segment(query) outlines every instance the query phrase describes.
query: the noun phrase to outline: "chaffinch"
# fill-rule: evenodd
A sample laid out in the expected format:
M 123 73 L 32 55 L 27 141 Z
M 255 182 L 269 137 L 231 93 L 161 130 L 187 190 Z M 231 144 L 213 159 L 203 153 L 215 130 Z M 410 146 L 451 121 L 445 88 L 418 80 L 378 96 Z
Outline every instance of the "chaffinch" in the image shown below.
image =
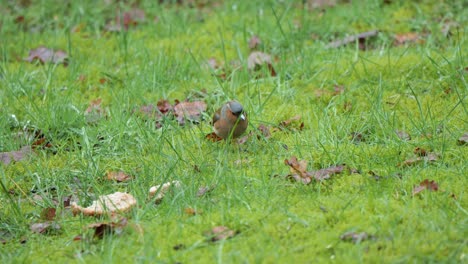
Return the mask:
M 234 138 L 238 137 L 244 133 L 247 128 L 248 124 L 247 117 L 242 105 L 236 101 L 229 101 L 214 113 L 212 122 L 215 134 L 222 139 L 226 139 L 230 137 Z

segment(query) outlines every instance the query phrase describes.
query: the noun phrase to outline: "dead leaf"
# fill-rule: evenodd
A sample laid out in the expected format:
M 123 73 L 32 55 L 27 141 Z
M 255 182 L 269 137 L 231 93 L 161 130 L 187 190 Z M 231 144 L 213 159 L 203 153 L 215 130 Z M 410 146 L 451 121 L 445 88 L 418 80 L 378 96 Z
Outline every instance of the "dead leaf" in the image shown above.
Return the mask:
M 373 30 L 371 31 L 370 31 L 354 35 L 346 37 L 343 39 L 335 41 L 332 42 L 327 45 L 326 48 L 336 48 L 344 46 L 355 43 L 357 41 L 361 50 L 365 50 L 369 48 L 367 47 L 366 43 L 366 39 L 367 40 L 378 35 L 379 31 L 377 30 Z
M 257 35 L 254 35 L 250 38 L 249 43 L 249 48 L 252 50 L 257 49 L 261 43 L 262 43 L 260 39 Z
M 345 168 L 345 166 L 343 165 L 337 165 L 333 166 L 315 171 L 308 172 L 308 174 L 318 181 L 322 181 L 323 180 L 328 179 L 333 175 L 342 173 Z
M 123 30 L 127 31 L 130 27 L 134 27 L 143 22 L 146 20 L 146 16 L 144 10 L 135 8 L 135 9 L 121 13 L 118 11 L 116 16 L 114 20 L 107 23 L 105 27 L 106 30 L 110 32 L 119 32 Z
M 240 232 L 232 230 L 227 227 L 223 226 L 215 226 L 217 227 L 213 227 L 210 231 L 205 231 L 204 234 L 211 242 L 217 242 L 215 241 L 225 240 L 233 237 Z
M 266 66 L 267 67 L 269 71 L 271 76 L 273 76 L 273 77 L 277 75 L 272 64 L 272 60 L 270 55 L 263 52 L 257 51 L 253 51 L 249 56 L 247 60 L 247 62 L 248 70 L 253 71 L 259 71 L 262 67 Z
M 31 156 L 33 154 L 31 146 L 25 146 L 20 149 L 21 150 L 16 151 L 4 152 L 0 152 L 0 160 L 4 165 L 8 165 L 13 161 L 17 162 L 27 158 Z
M 197 215 L 202 213 L 202 210 L 197 210 L 193 208 L 189 207 L 187 208 L 184 209 L 184 210 L 186 214 L 192 216 Z
M 335 6 L 337 1 L 335 0 L 306 0 L 307 4 L 307 7 L 311 9 L 321 9 L 323 8 Z M 305 2 L 304 0 L 303 2 Z
M 152 198 L 155 196 L 155 203 L 160 203 L 171 187 L 172 186 L 175 188 L 180 188 L 181 186 L 181 182 L 179 181 L 171 181 L 173 182 L 168 182 L 161 185 L 157 185 L 150 188 L 149 191 L 149 197 Z
M 48 221 L 47 222 L 39 223 L 35 223 L 30 225 L 30 229 L 33 233 L 44 234 L 48 234 L 56 232 L 60 230 L 61 229 L 60 225 L 54 222 Z
M 289 160 L 285 158 L 284 164 L 290 166 L 290 168 L 291 174 L 287 177 L 292 177 L 294 180 L 299 181 L 305 184 L 309 184 L 311 181 L 311 175 L 308 174 L 306 170 L 307 168 L 307 162 L 306 160 L 298 161 L 296 157 L 292 156 Z
M 197 197 L 201 197 L 206 195 L 210 193 L 214 190 L 216 186 L 214 185 L 210 185 L 212 186 L 204 186 L 200 187 L 197 193 Z
M 130 175 L 129 175 L 122 171 L 109 171 L 106 176 L 107 180 L 113 180 L 119 182 L 124 182 L 132 180 L 133 177 Z
M 50 221 L 54 220 L 56 216 L 56 208 L 44 208 L 41 213 L 41 219 L 45 220 Z
M 127 226 L 128 220 L 127 218 L 121 218 L 121 219 L 115 222 L 105 222 L 95 223 L 88 225 L 88 228 L 93 229 L 94 229 L 94 237 L 99 238 L 97 239 L 102 239 L 104 236 L 112 234 L 120 234 L 122 233 L 124 228 Z
M 467 145 L 468 143 L 468 132 L 465 133 L 458 139 L 457 144 L 460 145 Z
M 418 194 L 424 190 L 434 191 L 438 191 L 438 184 L 433 180 L 429 181 L 428 179 L 424 179 L 419 185 L 414 187 L 412 194 L 414 196 Z
M 411 136 L 406 132 L 404 131 L 398 130 L 394 133 L 396 133 L 398 137 L 402 140 L 408 141 L 411 140 Z
M 260 139 L 262 135 L 263 137 L 263 138 L 267 139 L 271 137 L 270 127 L 263 124 L 261 124 L 258 126 L 258 130 L 259 130 L 261 134 L 258 136 L 256 137 Z
M 416 147 L 413 151 L 413 153 L 420 157 L 424 157 L 428 155 L 429 152 L 425 149 L 424 148 Z
M 29 62 L 39 61 L 41 64 L 50 63 L 58 64 L 63 63 L 65 67 L 66 66 L 68 65 L 68 56 L 66 52 L 61 50 L 54 51 L 54 50 L 47 48 L 44 46 L 40 46 L 37 48 L 29 51 L 29 55 L 25 60 Z
M 209 58 L 206 63 L 207 63 L 208 67 L 212 70 L 216 70 L 220 68 L 220 64 L 219 63 L 216 59 L 217 58 L 211 57 L 213 58 Z
M 299 115 L 297 115 L 291 118 L 280 122 L 277 128 L 274 129 L 277 130 L 292 129 L 302 130 L 304 126 L 304 123 L 302 122 L 297 122 L 301 120 L 301 116 Z M 292 124 L 298 124 L 297 127 L 293 127 Z
M 424 42 L 423 38 L 422 40 L 419 34 L 414 32 L 407 32 L 409 33 L 396 34 L 394 38 L 394 45 L 396 46 L 400 46 L 409 43 L 416 43 L 420 44 Z
M 168 100 L 162 99 L 157 102 L 157 108 L 161 114 L 166 114 L 173 110 L 173 107 Z
M 97 200 L 92 203 L 89 207 L 84 208 L 78 205 L 74 202 L 71 203 L 72 211 L 74 215 L 81 213 L 87 216 L 98 216 L 106 214 L 110 214 L 116 212 L 126 212 L 136 205 L 137 201 L 133 196 L 127 193 L 117 192 L 112 194 L 99 196 Z
M 202 117 L 202 113 L 206 111 L 207 107 L 206 103 L 202 101 L 196 101 L 194 102 L 183 102 L 177 103 L 174 107 L 174 112 L 179 125 L 184 125 L 186 120 L 194 122 L 198 122 L 200 121 Z
M 361 243 L 363 241 L 374 238 L 373 237 L 373 236 L 368 234 L 365 232 L 359 232 L 361 233 L 353 232 L 347 232 L 340 236 L 340 239 L 347 242 L 351 242 L 357 244 Z
M 404 161 L 404 162 L 397 165 L 399 167 L 410 166 L 421 163 L 422 162 L 434 162 L 438 160 L 438 156 L 437 154 L 432 152 L 428 152 L 426 156 L 419 157 L 413 158 L 408 159 Z
M 102 98 L 98 98 L 91 101 L 87 109 L 86 109 L 84 114 L 86 118 L 87 123 L 95 123 L 101 119 L 102 118 L 106 116 L 106 115 L 105 111 L 101 108 Z
M 214 142 L 222 141 L 224 139 L 222 138 L 215 134 L 217 133 L 213 132 L 208 134 L 204 137 L 208 140 Z

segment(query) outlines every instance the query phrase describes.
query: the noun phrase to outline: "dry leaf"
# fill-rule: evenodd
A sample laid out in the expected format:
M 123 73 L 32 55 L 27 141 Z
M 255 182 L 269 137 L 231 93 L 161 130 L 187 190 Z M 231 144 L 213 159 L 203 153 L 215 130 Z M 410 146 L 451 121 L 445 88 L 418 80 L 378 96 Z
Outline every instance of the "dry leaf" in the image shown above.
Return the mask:
M 119 11 L 116 17 L 115 16 L 115 21 L 112 21 L 108 23 L 105 27 L 106 30 L 110 32 L 118 32 L 122 30 L 123 28 L 126 32 L 130 27 L 134 27 L 138 25 L 138 23 L 144 22 L 146 18 L 144 10 L 138 9 L 136 8 L 126 12 L 123 12 L 121 15 Z
M 424 179 L 419 185 L 414 187 L 412 194 L 413 196 L 418 194 L 424 190 L 434 191 L 438 191 L 438 184 L 433 180 L 429 181 L 428 179 Z
M 193 208 L 189 207 L 190 208 L 185 208 L 184 210 L 187 215 L 193 216 L 199 214 L 203 213 L 202 212 L 201 210 L 197 210 Z
M 253 50 L 259 47 L 260 44 L 262 43 L 260 39 L 257 35 L 254 35 L 250 38 L 249 43 L 249 47 L 252 51 Z
M 126 172 L 120 171 L 111 171 L 107 173 L 106 178 L 109 180 L 114 180 L 118 182 L 124 182 L 132 180 L 132 176 L 125 173 Z
M 122 218 L 118 221 L 114 222 L 105 222 L 95 223 L 88 225 L 88 228 L 93 229 L 94 229 L 94 237 L 101 239 L 106 235 L 113 234 L 120 234 L 127 225 L 128 221 L 127 218 Z
M 193 102 L 181 102 L 175 105 L 174 108 L 174 112 L 178 122 L 180 126 L 185 124 L 185 120 L 188 120 L 193 122 L 197 122 L 201 121 L 202 113 L 206 111 L 207 107 L 206 103 L 202 101 L 197 101 Z
M 406 160 L 402 163 L 398 164 L 399 167 L 410 166 L 421 163 L 422 162 L 434 162 L 438 160 L 438 156 L 436 153 L 430 152 L 425 154 L 427 154 L 428 155 L 421 157 L 411 158 Z
M 54 51 L 54 50 L 42 46 L 38 47 L 29 51 L 29 55 L 25 60 L 29 62 L 39 61 L 42 64 L 50 62 L 56 64 L 58 64 L 63 63 L 65 67 L 66 66 L 68 65 L 68 57 L 67 53 L 61 50 Z
M 468 143 L 468 132 L 465 133 L 458 139 L 457 144 L 460 145 L 467 145 Z
M 291 174 L 286 177 L 290 178 L 292 177 L 295 181 L 299 181 L 305 184 L 309 184 L 311 181 L 311 176 L 306 172 L 307 166 L 307 162 L 306 160 L 298 161 L 296 157 L 292 156 L 289 160 L 285 158 L 284 164 L 290 166 L 290 168 Z
M 208 134 L 204 137 L 208 140 L 214 142 L 222 141 L 224 139 L 222 138 L 215 134 L 217 133 L 213 132 Z
M 365 240 L 371 239 L 374 237 L 370 235 L 369 235 L 365 232 L 359 232 L 361 233 L 353 232 L 348 232 L 340 236 L 340 239 L 344 241 L 351 242 L 357 244 Z
M 258 127 L 259 132 L 260 130 L 261 136 L 259 135 L 256 137 L 260 139 L 262 135 L 263 137 L 263 138 L 267 139 L 271 137 L 270 127 L 263 124 L 260 124 Z
M 168 191 L 170 190 L 171 186 L 177 188 L 181 187 L 181 182 L 179 181 L 171 181 L 173 182 L 168 182 L 161 185 L 157 185 L 150 188 L 149 191 L 149 197 L 152 198 L 156 195 L 155 200 L 156 203 L 160 203 Z
M 406 132 L 405 131 L 397 130 L 396 133 L 398 137 L 402 140 L 408 141 L 411 140 L 411 136 Z
M 315 171 L 308 172 L 308 174 L 318 181 L 322 181 L 323 180 L 328 179 L 333 175 L 342 173 L 345 168 L 345 166 L 343 165 L 335 165 L 337 166 L 333 166 Z
M 271 56 L 268 54 L 258 51 L 253 51 L 249 56 L 247 62 L 248 69 L 251 71 L 256 71 L 260 70 L 263 66 L 267 67 L 269 71 L 271 76 L 273 76 L 273 77 L 277 75 L 272 64 Z
M 210 193 L 214 190 L 216 186 L 214 185 L 210 185 L 212 186 L 204 186 L 200 187 L 197 193 L 197 197 L 201 197 L 206 195 Z
M 403 45 L 407 43 L 423 43 L 424 41 L 425 40 L 421 39 L 419 34 L 414 32 L 408 32 L 410 33 L 397 34 L 395 35 L 394 39 L 394 44 L 395 46 L 399 46 Z
M 366 40 L 373 37 L 377 36 L 379 32 L 376 30 L 372 30 L 374 31 L 370 31 L 350 36 L 340 40 L 334 41 L 330 43 L 325 47 L 330 48 L 336 48 L 348 45 L 349 44 L 356 43 L 354 42 L 358 41 L 359 47 L 362 51 L 367 49 Z
M 92 203 L 89 207 L 84 208 L 78 205 L 74 202 L 71 203 L 72 211 L 74 215 L 81 213 L 88 216 L 96 216 L 118 212 L 126 212 L 136 205 L 136 199 L 131 195 L 127 193 L 117 192 L 112 194 L 99 196 L 97 200 Z
M 50 221 L 54 220 L 56 216 L 56 209 L 54 208 L 44 208 L 41 213 L 41 219 L 45 220 Z
M 84 114 L 86 118 L 87 123 L 95 123 L 101 119 L 101 118 L 106 116 L 106 115 L 105 111 L 101 108 L 102 99 L 101 98 L 97 98 L 97 99 L 91 101 L 87 109 L 86 109 Z
M 213 227 L 210 231 L 205 231 L 204 234 L 210 241 L 214 242 L 231 238 L 240 232 L 232 230 L 227 227 L 223 226 L 215 226 L 217 227 Z
M 44 234 L 48 233 L 52 233 L 60 230 L 62 228 L 57 223 L 48 221 L 47 222 L 41 223 L 35 223 L 30 225 L 30 230 L 34 233 Z
M 17 162 L 27 158 L 33 154 L 31 146 L 25 146 L 20 149 L 21 150 L 16 151 L 4 152 L 0 152 L 0 160 L 4 165 L 8 165 L 13 161 Z

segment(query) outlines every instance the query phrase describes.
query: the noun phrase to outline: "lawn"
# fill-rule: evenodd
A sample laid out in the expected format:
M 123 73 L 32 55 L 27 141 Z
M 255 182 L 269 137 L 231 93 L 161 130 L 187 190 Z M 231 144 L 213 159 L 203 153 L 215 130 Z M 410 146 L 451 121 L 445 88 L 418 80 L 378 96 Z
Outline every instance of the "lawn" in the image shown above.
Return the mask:
M 468 259 L 467 164 L 468 151 L 468 4 L 462 0 L 432 0 L 290 1 L 286 0 L 100 1 L 6 1 L 0 1 L 0 263 L 286 263 L 466 263 Z M 210 122 L 214 111 L 231 99 L 243 104 L 250 122 L 247 131 L 241 138 L 217 141 L 208 135 L 213 132 Z M 87 207 L 102 196 L 118 192 L 129 194 L 137 201 L 128 211 L 106 208 L 101 216 L 90 216 L 76 210 L 76 205 Z M 151 187 L 171 182 L 169 189 L 159 188 L 153 197 L 149 192 Z

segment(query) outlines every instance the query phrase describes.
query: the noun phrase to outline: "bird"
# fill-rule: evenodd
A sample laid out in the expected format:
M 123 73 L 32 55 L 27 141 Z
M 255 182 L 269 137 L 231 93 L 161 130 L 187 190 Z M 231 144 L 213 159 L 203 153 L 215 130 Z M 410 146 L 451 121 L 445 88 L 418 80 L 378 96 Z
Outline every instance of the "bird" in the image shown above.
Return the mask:
M 214 132 L 217 136 L 223 139 L 234 138 L 241 136 L 246 130 L 248 125 L 248 121 L 246 113 L 240 103 L 236 101 L 230 101 L 226 103 L 214 113 L 212 122 L 213 126 Z

